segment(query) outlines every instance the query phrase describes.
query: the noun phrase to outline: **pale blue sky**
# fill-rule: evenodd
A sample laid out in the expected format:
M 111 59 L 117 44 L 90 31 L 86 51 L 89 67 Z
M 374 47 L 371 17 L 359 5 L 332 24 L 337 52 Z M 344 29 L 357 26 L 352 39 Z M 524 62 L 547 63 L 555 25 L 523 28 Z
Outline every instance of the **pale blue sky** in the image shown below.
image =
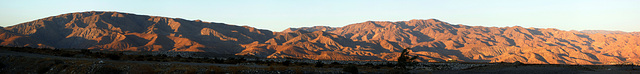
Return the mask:
M 9 26 L 38 19 L 56 15 L 75 12 L 94 11 L 114 11 L 146 15 L 180 18 L 191 20 L 199 19 L 204 21 L 224 23 L 239 25 L 245 25 L 275 31 L 281 31 L 287 28 L 292 27 L 326 26 L 339 27 L 350 24 L 368 21 L 407 21 L 413 19 L 428 19 L 433 18 L 448 22 L 452 24 L 461 24 L 475 26 L 499 27 L 516 26 L 543 28 L 557 28 L 563 30 L 617 30 L 630 32 L 633 31 L 640 31 L 640 0 L 530 0 L 526 1 L 504 0 L 390 0 L 386 1 L 380 0 L 275 0 L 227 0 L 223 1 L 207 0 L 198 1 L 178 0 L 0 0 L 0 26 Z

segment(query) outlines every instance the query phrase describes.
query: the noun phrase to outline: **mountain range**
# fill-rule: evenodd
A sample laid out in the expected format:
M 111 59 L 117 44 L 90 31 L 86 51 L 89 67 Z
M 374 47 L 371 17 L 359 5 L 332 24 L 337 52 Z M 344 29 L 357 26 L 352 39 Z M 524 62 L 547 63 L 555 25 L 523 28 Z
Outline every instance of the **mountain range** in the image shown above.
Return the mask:
M 2 28 L 0 32 L 0 45 L 20 47 L 55 48 L 70 48 L 117 51 L 163 51 L 186 52 L 211 52 L 221 54 L 247 55 L 268 58 L 292 58 L 322 60 L 382 61 L 395 61 L 403 49 L 410 48 L 410 55 L 414 55 L 419 57 L 418 61 L 440 61 L 455 60 L 469 62 L 510 62 L 519 61 L 524 63 L 541 64 L 604 64 L 626 62 L 640 62 L 640 32 L 628 32 L 593 30 L 585 31 L 567 31 L 550 28 L 526 28 L 518 26 L 508 27 L 492 27 L 456 25 L 435 19 L 419 19 L 407 21 L 368 21 L 360 23 L 351 24 L 341 27 L 316 26 L 312 27 L 290 28 L 278 33 L 247 26 L 240 26 L 197 20 L 189 20 L 156 16 L 140 15 L 116 12 L 90 11 L 64 14 L 40 19 Z

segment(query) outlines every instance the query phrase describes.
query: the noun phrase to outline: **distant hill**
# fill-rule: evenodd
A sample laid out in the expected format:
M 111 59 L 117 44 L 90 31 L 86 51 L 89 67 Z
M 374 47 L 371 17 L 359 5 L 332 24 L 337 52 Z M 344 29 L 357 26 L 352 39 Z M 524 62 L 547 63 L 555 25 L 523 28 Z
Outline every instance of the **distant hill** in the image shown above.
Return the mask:
M 266 30 L 260 30 L 252 27 L 231 25 L 220 23 L 206 22 L 154 16 L 138 15 L 128 13 L 110 12 L 101 12 L 93 11 L 91 12 L 83 12 L 58 15 L 32 21 L 12 26 L 6 27 L 2 30 L 1 45 L 8 46 L 23 46 L 47 48 L 82 48 L 106 50 L 127 51 L 184 51 L 207 52 L 236 53 L 240 51 L 241 47 L 236 44 L 250 43 L 258 41 L 264 42 L 268 39 L 273 37 L 273 32 Z
M 332 31 L 336 29 L 336 28 L 331 27 L 327 26 L 315 26 L 311 27 L 307 27 L 295 28 L 290 28 L 286 29 L 283 31 L 281 32 L 292 32 L 298 30 L 302 30 L 309 31 L 313 32 L 311 31 Z
M 600 30 L 583 30 L 578 32 L 581 32 L 579 33 L 592 34 L 624 34 L 629 32 L 618 31 L 614 31 Z
M 337 34 L 356 41 L 381 40 L 387 40 L 391 42 L 397 42 L 404 47 L 409 47 L 413 49 L 413 53 L 420 56 L 424 59 L 434 59 L 438 61 L 443 61 L 450 58 L 455 60 L 474 61 L 511 62 L 518 61 L 529 63 L 571 64 L 605 64 L 619 62 L 638 62 L 640 57 L 638 53 L 640 50 L 640 36 L 636 33 L 631 33 L 612 31 L 608 31 L 604 34 L 595 34 L 595 32 L 581 31 L 585 33 L 565 31 L 552 28 L 524 28 L 519 26 L 509 27 L 493 27 L 454 25 L 435 19 L 429 19 L 425 20 L 416 20 L 392 22 L 374 21 L 370 21 L 352 24 L 327 31 L 327 32 Z M 308 30 L 308 28 L 297 28 L 300 30 Z M 312 32 L 315 28 L 310 29 Z
M 520 61 L 526 63 L 557 64 L 603 64 L 623 62 L 640 62 L 640 33 L 634 32 L 625 33 L 611 32 L 604 34 L 592 31 L 576 32 L 559 30 L 552 28 L 525 28 L 517 26 L 511 27 L 493 27 L 454 25 L 436 19 L 416 20 L 392 22 L 384 21 L 369 21 L 347 25 L 342 27 L 314 26 L 316 27 L 290 28 L 281 32 L 273 32 L 246 26 L 238 26 L 212 22 L 205 22 L 198 20 L 187 20 L 183 19 L 131 14 L 129 13 L 92 11 L 64 14 L 40 19 L 3 28 L 0 32 L 0 45 L 7 46 L 23 46 L 45 48 L 73 48 L 120 51 L 140 51 L 213 52 L 221 54 L 249 55 L 267 58 L 294 58 L 324 60 L 368 60 L 393 61 L 398 57 L 401 50 L 405 48 L 411 48 L 411 54 L 420 56 L 419 61 L 445 61 L 449 59 L 471 62 L 509 62 Z

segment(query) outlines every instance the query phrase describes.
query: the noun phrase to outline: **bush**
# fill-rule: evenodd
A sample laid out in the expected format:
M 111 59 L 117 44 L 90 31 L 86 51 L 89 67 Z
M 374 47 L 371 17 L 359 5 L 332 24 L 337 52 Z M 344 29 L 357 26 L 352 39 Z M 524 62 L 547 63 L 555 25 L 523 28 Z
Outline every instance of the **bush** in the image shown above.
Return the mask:
M 214 61 L 216 63 L 224 63 L 224 60 L 219 58 L 215 58 Z
M 49 71 L 50 71 L 50 68 L 52 67 L 43 67 L 41 68 L 40 68 L 37 70 L 38 74 L 44 74 Z
M 71 57 L 75 55 L 74 54 L 68 53 L 63 53 L 59 56 L 67 57 Z
M 119 55 L 113 54 L 108 54 L 108 56 L 107 57 L 112 60 L 120 60 L 121 57 Z
M 6 68 L 6 65 L 2 63 L 0 63 L 0 69 L 4 68 L 5 66 Z
M 302 62 L 295 62 L 295 65 L 302 65 L 300 66 L 306 65 L 310 65 L 310 63 Z
M 371 63 L 365 63 L 367 64 L 363 64 L 366 66 L 375 66 Z
M 519 61 L 515 61 L 514 64 L 519 65 L 521 65 L 524 64 Z
M 350 65 L 343 68 L 343 71 L 353 74 L 358 74 L 359 73 L 358 69 L 355 65 L 351 64 Z
M 382 66 L 393 67 L 397 64 L 394 64 L 390 62 L 387 62 Z
M 413 65 L 413 60 L 417 59 L 417 56 L 409 56 L 409 52 L 407 51 L 411 48 L 408 48 L 404 49 L 401 53 L 401 54 L 397 59 L 397 66 L 403 69 L 406 69 L 406 66 L 411 65 Z
M 94 72 L 93 74 L 119 74 L 123 72 L 124 72 L 124 71 L 117 68 L 118 67 L 110 66 L 102 66 L 104 67 L 97 68 Z
M 182 58 L 182 56 L 180 55 L 176 55 L 177 58 Z
M 289 66 L 291 62 L 292 61 L 287 60 L 283 62 L 282 61 L 282 65 L 287 66 Z
M 318 61 L 315 63 L 315 67 L 323 67 L 324 63 L 320 62 L 322 61 Z
M 81 49 L 81 52 L 85 54 L 91 54 L 91 51 L 87 49 Z
M 380 69 L 382 67 L 378 65 L 373 66 L 372 68 L 376 69 Z
M 340 65 L 340 63 L 336 62 L 332 62 L 331 65 Z

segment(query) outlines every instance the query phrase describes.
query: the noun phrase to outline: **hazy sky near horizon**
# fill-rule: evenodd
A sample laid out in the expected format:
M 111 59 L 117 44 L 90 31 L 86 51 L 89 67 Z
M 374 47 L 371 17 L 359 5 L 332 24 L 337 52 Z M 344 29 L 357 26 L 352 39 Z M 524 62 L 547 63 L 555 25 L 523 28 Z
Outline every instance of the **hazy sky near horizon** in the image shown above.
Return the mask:
M 172 18 L 181 18 L 189 20 L 199 20 L 237 25 L 245 25 L 273 31 L 281 31 L 287 28 L 293 27 L 328 26 L 335 27 L 339 27 L 355 23 L 370 21 L 407 21 L 413 19 L 438 19 L 453 24 L 461 24 L 473 26 L 501 27 L 514 26 L 545 28 L 557 28 L 563 30 L 616 30 L 629 32 L 636 31 L 640 31 L 640 0 L 529 0 L 525 1 L 513 0 L 227 0 L 223 1 L 209 0 L 1 0 L 0 5 L 0 26 L 6 27 L 51 16 L 75 12 L 94 11 L 115 11 L 145 15 L 171 17 Z

